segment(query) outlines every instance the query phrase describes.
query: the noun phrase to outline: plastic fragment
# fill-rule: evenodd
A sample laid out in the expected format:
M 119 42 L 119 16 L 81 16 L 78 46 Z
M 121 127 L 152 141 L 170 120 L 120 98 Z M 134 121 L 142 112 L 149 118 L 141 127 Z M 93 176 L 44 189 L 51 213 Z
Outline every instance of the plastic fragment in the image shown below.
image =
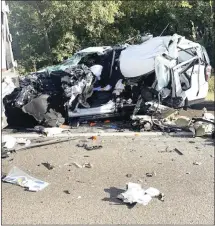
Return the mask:
M 197 162 L 193 162 L 193 165 L 201 165 L 203 163 L 199 162 L 195 161 Z
M 30 191 L 39 191 L 43 189 L 49 185 L 50 184 L 41 180 L 39 180 L 29 175 L 23 171 L 18 168 L 14 166 L 10 171 L 7 176 L 2 180 L 5 182 L 6 182 L 18 185 L 26 188 Z
M 79 164 L 75 162 L 71 163 L 78 168 L 82 168 L 83 167 Z
M 180 150 L 179 152 L 179 149 L 175 148 L 174 151 L 180 155 L 184 155 L 183 154 Z
M 92 136 L 91 139 L 93 140 L 97 140 L 97 136 Z
M 42 165 L 43 165 L 49 170 L 55 169 L 54 168 L 54 166 L 47 162 L 46 163 L 42 163 Z
M 90 163 L 84 163 L 82 167 L 85 168 L 92 168 L 94 166 Z
M 156 176 L 156 172 L 155 171 L 151 173 L 146 173 L 147 178 L 148 177 L 151 177 Z

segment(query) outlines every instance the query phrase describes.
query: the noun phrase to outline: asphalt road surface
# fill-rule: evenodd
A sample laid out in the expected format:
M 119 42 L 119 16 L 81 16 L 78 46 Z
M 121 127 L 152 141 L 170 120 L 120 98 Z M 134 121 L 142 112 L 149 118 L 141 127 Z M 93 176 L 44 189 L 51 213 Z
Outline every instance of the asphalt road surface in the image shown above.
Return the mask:
M 44 190 L 37 192 L 26 191 L 21 187 L 7 183 L 2 183 L 2 224 L 105 224 L 210 224 L 214 224 L 214 145 L 213 140 L 201 138 L 177 138 L 161 136 L 157 137 L 100 137 L 95 141 L 84 138 L 78 138 L 73 141 L 17 152 L 6 159 L 2 160 L 2 171 L 6 173 L 15 165 L 32 176 L 50 183 Z M 141 183 L 143 188 L 155 187 L 165 194 L 164 202 L 154 198 L 146 207 L 138 204 L 131 208 L 115 197 L 124 190 L 128 182 Z M 88 145 L 102 145 L 102 149 L 89 151 L 75 145 L 87 140 Z M 73 161 L 81 164 L 92 163 L 93 168 L 78 168 L 74 166 Z M 40 163 L 48 162 L 54 165 L 55 169 L 49 170 Z M 173 148 L 178 148 L 184 155 L 179 155 Z M 145 174 L 155 172 L 154 176 L 148 178 Z M 197 161 L 201 165 L 193 165 Z

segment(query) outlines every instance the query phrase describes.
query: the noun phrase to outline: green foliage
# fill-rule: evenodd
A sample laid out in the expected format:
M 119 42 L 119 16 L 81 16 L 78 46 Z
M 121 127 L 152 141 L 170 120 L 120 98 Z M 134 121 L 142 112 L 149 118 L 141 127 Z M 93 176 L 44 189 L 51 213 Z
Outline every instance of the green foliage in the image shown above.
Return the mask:
M 215 57 L 213 52 L 215 39 L 214 40 L 213 23 L 214 16 L 213 9 L 214 1 L 198 0 L 199 1 L 185 0 L 155 0 L 133 1 L 55 1 L 41 0 L 39 1 L 8 1 L 10 9 L 9 23 L 10 29 L 13 39 L 13 44 L 14 56 L 20 66 L 24 72 L 33 71 L 45 66 L 60 62 L 66 56 L 70 56 L 75 52 L 85 47 L 99 45 L 111 45 L 121 43 L 134 36 L 145 33 L 151 33 L 155 36 L 160 35 L 164 28 L 169 24 L 163 35 L 178 33 L 202 44 L 206 47 L 213 65 L 214 66 Z
M 215 93 L 215 76 L 214 75 L 212 76 L 211 77 L 209 81 L 209 92 Z

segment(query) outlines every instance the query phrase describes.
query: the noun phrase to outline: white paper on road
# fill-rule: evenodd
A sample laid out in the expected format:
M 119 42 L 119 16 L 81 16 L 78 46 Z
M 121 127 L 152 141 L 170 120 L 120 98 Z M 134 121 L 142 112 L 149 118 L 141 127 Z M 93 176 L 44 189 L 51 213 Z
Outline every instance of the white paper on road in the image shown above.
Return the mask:
M 147 205 L 152 199 L 152 197 L 156 197 L 159 196 L 160 192 L 158 189 L 151 187 L 146 190 L 143 189 L 140 184 L 133 183 L 129 182 L 127 185 L 127 191 L 126 191 L 118 196 L 118 198 L 123 200 L 123 202 L 132 204 L 133 203 L 138 203 L 143 205 Z

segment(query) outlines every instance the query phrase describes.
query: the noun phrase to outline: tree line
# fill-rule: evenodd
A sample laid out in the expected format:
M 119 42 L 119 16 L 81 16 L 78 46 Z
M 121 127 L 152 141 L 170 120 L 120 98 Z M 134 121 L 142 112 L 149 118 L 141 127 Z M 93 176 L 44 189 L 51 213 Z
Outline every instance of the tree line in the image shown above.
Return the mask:
M 213 66 L 215 66 L 214 44 L 215 40 L 215 33 L 213 32 L 214 22 L 214 12 L 215 10 L 214 1 L 210 0 L 165 0 L 119 1 L 72 1 L 68 0 L 60 1 L 55 1 L 41 0 L 39 1 L 8 1 L 10 10 L 9 19 L 10 32 L 13 38 L 13 47 L 14 57 L 18 63 L 20 72 L 24 73 L 37 70 L 42 67 L 58 63 L 62 61 L 64 57 L 70 57 L 75 52 L 79 50 L 90 46 L 113 45 L 123 43 L 127 40 L 148 33 L 158 36 L 166 28 L 163 35 L 170 35 L 177 33 L 184 36 L 205 46 L 207 50 Z

